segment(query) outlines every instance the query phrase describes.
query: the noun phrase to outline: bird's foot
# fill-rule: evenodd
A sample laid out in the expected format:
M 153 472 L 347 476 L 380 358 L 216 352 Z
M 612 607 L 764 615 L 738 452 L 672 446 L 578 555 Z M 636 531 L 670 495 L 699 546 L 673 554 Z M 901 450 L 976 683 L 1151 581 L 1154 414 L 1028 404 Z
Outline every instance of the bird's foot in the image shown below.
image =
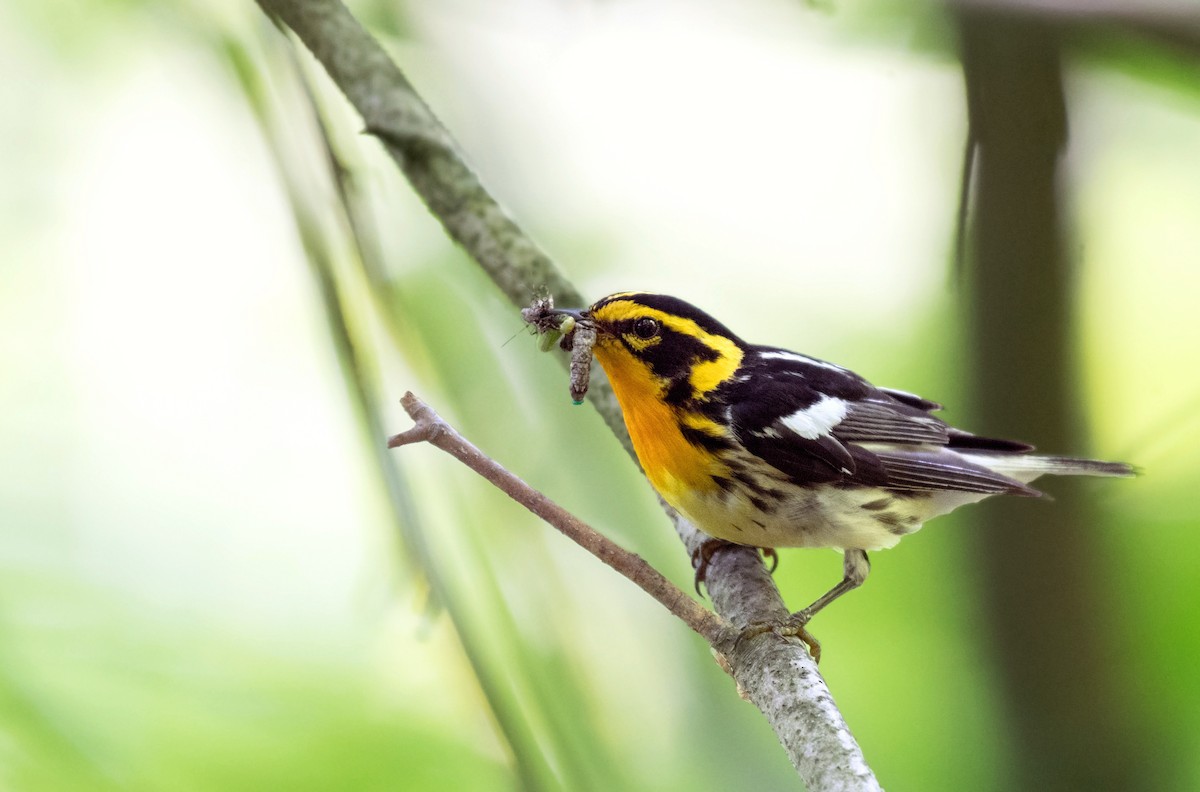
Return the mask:
M 700 588 L 701 584 L 705 582 L 708 568 L 712 558 L 718 551 L 726 547 L 737 547 L 738 545 L 719 539 L 707 539 L 692 553 L 691 560 L 695 572 L 694 583 L 697 594 L 703 596 Z
M 737 643 L 750 639 L 769 632 L 784 638 L 795 637 L 805 644 L 815 663 L 819 664 L 821 656 L 821 644 L 805 627 L 812 617 L 807 609 L 794 613 L 782 622 L 757 622 L 749 624 L 738 636 Z
M 708 539 L 701 544 L 691 557 L 692 564 L 695 571 L 695 577 L 694 581 L 697 594 L 701 594 L 700 585 L 705 582 L 708 567 L 714 554 L 725 547 L 742 547 L 737 544 L 718 539 Z M 769 559 L 768 573 L 773 574 L 778 567 L 779 559 L 777 551 L 773 548 L 763 547 L 759 549 L 765 561 Z

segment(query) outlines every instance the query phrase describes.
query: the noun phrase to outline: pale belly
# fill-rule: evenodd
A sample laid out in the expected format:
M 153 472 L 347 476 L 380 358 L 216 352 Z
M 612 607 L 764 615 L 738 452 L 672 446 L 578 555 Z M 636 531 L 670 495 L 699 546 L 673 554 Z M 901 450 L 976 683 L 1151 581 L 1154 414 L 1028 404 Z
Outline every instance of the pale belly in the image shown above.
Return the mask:
M 740 544 L 762 547 L 827 547 L 839 549 L 877 550 L 893 547 L 904 536 L 920 529 L 925 521 L 965 504 L 983 499 L 983 494 L 955 492 L 897 494 L 880 489 L 850 489 L 824 484 L 801 487 L 782 481 L 758 482 L 753 486 L 738 484 L 704 493 L 684 493 L 673 506 L 698 528 L 713 537 Z

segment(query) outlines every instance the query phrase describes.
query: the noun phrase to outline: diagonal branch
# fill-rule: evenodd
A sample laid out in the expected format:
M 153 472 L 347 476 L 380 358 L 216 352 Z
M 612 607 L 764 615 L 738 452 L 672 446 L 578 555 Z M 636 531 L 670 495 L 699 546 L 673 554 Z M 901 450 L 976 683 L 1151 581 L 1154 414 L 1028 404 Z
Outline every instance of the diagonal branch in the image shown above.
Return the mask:
M 463 246 L 515 305 L 525 305 L 533 295 L 530 284 L 548 291 L 560 305 L 582 305 L 582 296 L 561 274 L 546 255 L 515 223 L 483 187 L 477 175 L 469 168 L 446 128 L 440 123 L 387 53 L 338 0 L 256 0 L 268 15 L 280 19 L 300 37 L 363 118 L 366 132 L 376 135 L 451 238 Z
M 715 648 L 729 645 L 736 637 L 735 632 L 725 620 L 700 605 L 638 555 L 622 548 L 510 472 L 469 442 L 431 408 L 410 392 L 400 402 L 416 424 L 411 428 L 388 439 L 388 448 L 424 441 L 450 454 L 609 566 L 631 580 L 696 632 Z
M 582 297 L 535 244 L 515 224 L 488 193 L 464 161 L 453 140 L 377 42 L 358 23 L 339 0 L 256 0 L 268 15 L 282 21 L 309 48 L 364 119 L 367 131 L 377 136 L 447 233 L 475 259 L 516 307 L 524 306 L 533 294 L 548 293 L 560 305 L 583 305 Z M 735 632 L 722 628 L 726 622 L 739 629 L 753 623 L 778 622 L 788 613 L 774 584 L 753 548 L 732 548 L 712 556 L 705 582 L 719 617 L 691 615 L 682 619 L 707 638 L 710 631 L 743 695 L 763 712 L 809 790 L 873 790 L 880 789 L 805 646 L 769 632 L 738 643 Z M 608 388 L 592 387 L 588 397 L 628 450 L 630 445 L 616 401 Z M 668 509 L 684 545 L 693 552 L 706 537 Z M 431 423 L 403 435 L 409 441 L 443 439 L 449 427 L 439 419 L 436 432 Z M 597 534 L 602 553 L 615 559 L 625 552 Z M 503 469 L 474 449 L 482 470 Z M 660 594 L 678 605 L 683 601 L 664 589 Z M 531 502 L 548 499 L 534 492 Z

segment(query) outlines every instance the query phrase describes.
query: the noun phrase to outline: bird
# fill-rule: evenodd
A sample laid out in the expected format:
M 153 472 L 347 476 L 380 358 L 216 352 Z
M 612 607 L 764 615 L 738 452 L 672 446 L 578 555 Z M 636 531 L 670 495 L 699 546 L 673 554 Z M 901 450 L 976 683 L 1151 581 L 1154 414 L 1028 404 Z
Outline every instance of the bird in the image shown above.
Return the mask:
M 569 318 L 595 335 L 591 352 L 607 376 L 620 407 L 636 456 L 649 482 L 665 502 L 715 542 L 755 547 L 773 555 L 776 548 L 834 548 L 843 554 L 843 580 L 789 619 L 784 633 L 802 638 L 818 660 L 821 648 L 805 627 L 815 614 L 865 581 L 870 569 L 869 552 L 890 548 L 933 518 L 994 495 L 1041 496 L 1029 483 L 1044 475 L 1132 476 L 1135 470 L 1125 463 L 1033 454 L 1034 446 L 1019 441 L 979 436 L 954 427 L 932 414 L 942 405 L 906 391 L 875 386 L 847 368 L 787 349 L 748 343 L 708 313 L 677 297 L 629 290 L 608 295 L 584 310 L 547 309 L 544 313 Z M 712 550 L 723 545 L 707 544 L 696 562 L 698 586 Z

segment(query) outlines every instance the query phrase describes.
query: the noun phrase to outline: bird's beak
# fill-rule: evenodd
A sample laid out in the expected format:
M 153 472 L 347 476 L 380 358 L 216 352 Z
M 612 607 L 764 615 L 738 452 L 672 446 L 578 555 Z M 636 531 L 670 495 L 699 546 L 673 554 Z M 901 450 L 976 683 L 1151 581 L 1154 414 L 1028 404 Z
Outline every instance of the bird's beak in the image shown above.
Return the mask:
M 553 308 L 545 311 L 545 313 L 553 315 L 560 315 L 572 317 L 578 321 L 584 319 L 585 317 L 586 310 L 574 309 L 563 309 Z

